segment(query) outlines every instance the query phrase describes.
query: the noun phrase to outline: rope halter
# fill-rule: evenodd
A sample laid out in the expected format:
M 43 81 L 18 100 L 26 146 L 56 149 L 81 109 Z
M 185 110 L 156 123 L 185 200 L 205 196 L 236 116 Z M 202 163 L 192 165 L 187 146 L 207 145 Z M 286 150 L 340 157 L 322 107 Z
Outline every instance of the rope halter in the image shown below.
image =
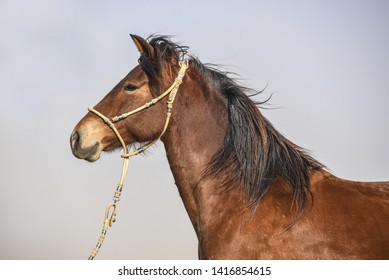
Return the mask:
M 110 118 L 107 117 L 92 107 L 87 109 L 102 119 L 106 125 L 108 125 L 113 131 L 122 145 L 123 151 L 122 157 L 123 161 L 122 170 L 120 180 L 113 197 L 113 202 L 109 203 L 106 209 L 102 232 L 101 233 L 99 238 L 97 244 L 89 256 L 89 260 L 93 260 L 99 251 L 104 241 L 108 228 L 111 227 L 115 220 L 117 212 L 117 203 L 120 199 L 124 183 L 128 168 L 128 162 L 130 157 L 140 154 L 157 142 L 163 136 L 167 129 L 170 121 L 174 100 L 180 85 L 181 85 L 186 71 L 189 66 L 188 60 L 184 60 L 179 63 L 181 67 L 173 83 L 165 92 L 141 106 L 129 112 Z M 130 116 L 149 108 L 161 101 L 161 100 L 167 96 L 168 96 L 167 103 L 167 112 L 164 126 L 162 131 L 157 138 L 136 149 L 129 153 L 127 146 L 114 123 L 118 122 L 125 119 Z

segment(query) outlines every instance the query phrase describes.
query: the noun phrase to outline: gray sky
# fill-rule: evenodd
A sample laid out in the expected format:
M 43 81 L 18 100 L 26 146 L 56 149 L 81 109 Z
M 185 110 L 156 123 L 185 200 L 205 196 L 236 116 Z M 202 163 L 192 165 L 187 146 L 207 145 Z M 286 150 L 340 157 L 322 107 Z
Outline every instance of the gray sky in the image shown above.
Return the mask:
M 368 181 L 389 180 L 389 110 L 388 74 L 389 70 L 389 1 L 187 1 L 26 1 L 0 1 L 0 122 L 2 130 L 0 141 L 0 219 L 2 226 L 0 233 L 0 259 L 86 259 L 99 236 L 106 205 L 111 199 L 120 175 L 121 161 L 119 152 L 104 154 L 98 162 L 91 164 L 74 158 L 69 147 L 69 137 L 74 125 L 87 113 L 87 107 L 96 104 L 137 62 L 138 54 L 128 34 L 132 33 L 147 37 L 153 33 L 175 35 L 174 39 L 188 46 L 202 61 L 226 65 L 228 69 L 239 74 L 247 86 L 259 89 L 266 87 L 266 95 L 274 94 L 270 104 L 279 109 L 262 111 L 279 131 L 295 143 L 308 149 L 337 176 L 355 180 Z M 98 259 L 192 259 L 197 257 L 197 240 L 176 188 L 166 160 L 163 145 L 159 144 L 145 157 L 132 158 L 116 223 L 109 231 Z

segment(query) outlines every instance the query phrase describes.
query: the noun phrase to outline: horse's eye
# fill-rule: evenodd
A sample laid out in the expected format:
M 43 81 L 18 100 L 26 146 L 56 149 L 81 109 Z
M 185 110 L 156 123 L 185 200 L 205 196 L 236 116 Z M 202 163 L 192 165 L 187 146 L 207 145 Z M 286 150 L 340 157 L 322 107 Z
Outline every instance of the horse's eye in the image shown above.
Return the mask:
M 129 84 L 125 86 L 124 89 L 125 91 L 132 92 L 138 89 L 139 89 L 139 87 L 135 85 L 131 84 Z

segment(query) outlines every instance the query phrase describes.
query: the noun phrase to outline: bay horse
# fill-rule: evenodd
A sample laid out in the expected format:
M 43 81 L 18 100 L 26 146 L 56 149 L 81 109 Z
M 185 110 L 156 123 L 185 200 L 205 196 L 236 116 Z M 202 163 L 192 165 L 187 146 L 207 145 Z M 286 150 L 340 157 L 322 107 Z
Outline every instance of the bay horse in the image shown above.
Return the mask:
M 122 121 L 115 124 L 125 146 L 152 141 L 160 138 L 164 145 L 171 170 L 180 195 L 198 238 L 198 254 L 200 259 L 389 259 L 389 182 L 355 182 L 336 177 L 326 170 L 325 166 L 316 160 L 304 149 L 296 145 L 280 134 L 262 114 L 257 103 L 253 102 L 247 93 L 247 89 L 217 67 L 201 63 L 197 57 L 187 55 L 188 47 L 176 44 L 167 36 L 153 35 L 147 39 L 134 35 L 130 35 L 140 53 L 139 63 L 75 126 L 70 139 L 72 152 L 78 158 L 92 162 L 98 160 L 102 151 L 111 151 L 121 147 L 118 137 L 100 116 L 122 116 Z M 180 87 L 176 95 L 174 110 L 167 108 L 170 115 L 170 124 L 161 136 L 166 118 L 166 95 L 159 98 L 165 102 L 149 103 L 172 85 L 185 57 L 188 65 L 185 75 L 181 75 Z M 125 119 L 121 113 L 131 111 L 148 103 L 147 109 L 137 112 Z

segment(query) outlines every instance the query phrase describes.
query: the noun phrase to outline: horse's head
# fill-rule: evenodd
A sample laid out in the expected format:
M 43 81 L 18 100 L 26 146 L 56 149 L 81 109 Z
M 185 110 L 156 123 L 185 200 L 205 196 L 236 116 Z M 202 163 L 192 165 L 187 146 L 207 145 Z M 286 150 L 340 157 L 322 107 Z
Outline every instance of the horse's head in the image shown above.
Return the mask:
M 94 108 L 98 112 L 103 116 L 110 118 L 129 112 L 142 106 L 156 97 L 174 81 L 174 76 L 177 72 L 179 59 L 182 53 L 166 38 L 148 42 L 144 39 L 135 35 L 131 35 L 134 42 L 140 53 L 139 64 L 112 89 Z M 88 112 L 85 117 L 81 119 L 72 132 L 70 141 L 72 152 L 76 157 L 92 162 L 98 160 L 102 151 L 110 151 L 121 147 L 121 144 L 113 131 L 96 113 Z M 136 142 L 145 142 L 150 141 L 158 137 L 164 126 L 166 111 L 166 102 L 157 102 L 155 105 L 130 116 L 116 123 L 115 126 L 123 139 L 125 144 L 129 145 Z

